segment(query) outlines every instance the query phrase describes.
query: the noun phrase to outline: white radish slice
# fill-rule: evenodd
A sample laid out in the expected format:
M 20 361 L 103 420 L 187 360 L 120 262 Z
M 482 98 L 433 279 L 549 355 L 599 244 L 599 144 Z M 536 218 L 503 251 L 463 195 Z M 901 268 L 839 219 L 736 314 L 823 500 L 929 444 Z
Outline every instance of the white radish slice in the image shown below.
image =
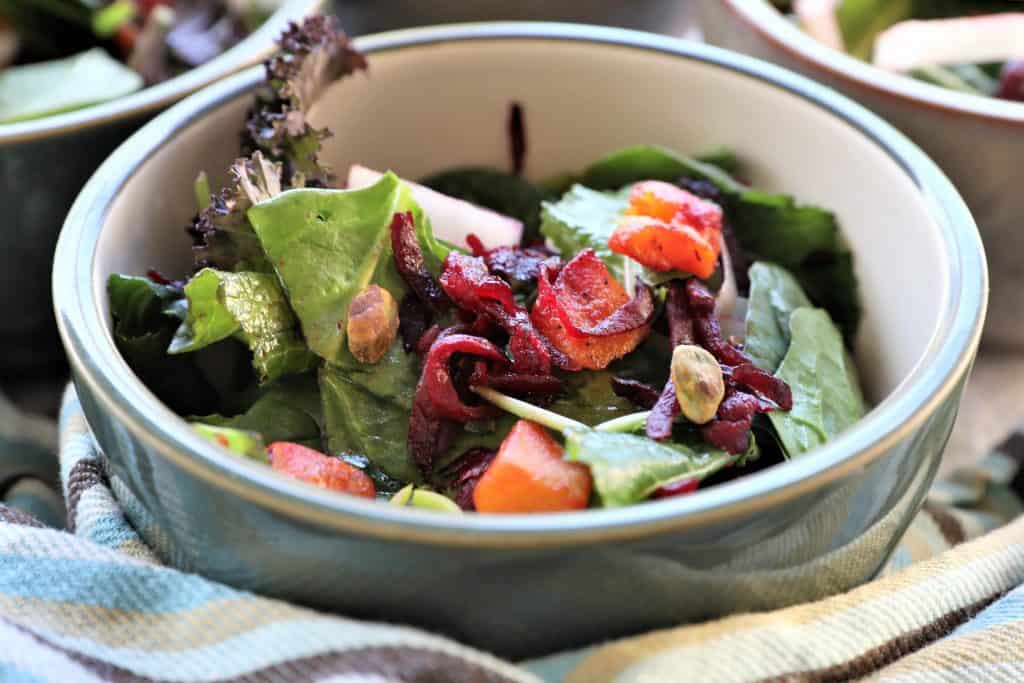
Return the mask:
M 472 233 L 479 238 L 485 247 L 489 249 L 501 246 L 519 246 L 523 232 L 523 225 L 521 221 L 446 195 L 410 181 L 403 180 L 411 189 L 413 197 L 430 219 L 434 235 L 460 247 L 467 247 L 466 237 Z M 375 184 L 384 174 L 360 165 L 351 165 L 346 186 L 350 189 L 360 189 Z
M 794 4 L 794 11 L 803 30 L 818 41 L 830 47 L 842 51 L 846 51 L 837 17 L 837 10 L 840 0 L 797 0 Z
M 1003 61 L 1024 56 L 1024 13 L 1003 13 L 988 15 L 935 20 L 913 20 L 897 23 L 877 36 L 874 48 L 873 63 L 878 67 L 892 71 L 903 72 L 923 67 L 959 64 L 976 64 Z
M 739 296 L 732 261 L 723 236 L 721 242 L 721 249 L 723 276 L 722 286 L 716 296 L 716 313 L 723 319 L 731 316 Z

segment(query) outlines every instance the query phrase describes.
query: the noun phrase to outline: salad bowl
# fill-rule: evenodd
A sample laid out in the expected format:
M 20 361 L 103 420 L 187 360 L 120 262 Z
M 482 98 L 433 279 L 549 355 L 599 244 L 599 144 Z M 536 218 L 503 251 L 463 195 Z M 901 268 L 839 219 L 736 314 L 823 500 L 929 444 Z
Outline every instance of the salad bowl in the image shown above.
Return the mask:
M 0 376 L 7 378 L 52 370 L 64 373 L 60 346 L 50 308 L 47 283 L 52 264 L 52 257 L 60 227 L 78 191 L 104 158 L 134 131 L 161 110 L 202 87 L 264 59 L 274 48 L 273 40 L 287 24 L 319 9 L 322 0 L 286 0 L 261 26 L 223 54 L 176 77 L 112 101 L 38 119 L 0 125 L 0 203 L 5 211 L 0 264 L 0 283 L 8 295 L 2 299 L 0 331 Z
M 984 343 L 1018 350 L 1024 346 L 1024 326 L 1019 315 L 1019 292 L 1024 283 L 1024 273 L 1019 256 L 1024 248 L 1024 235 L 1019 228 L 1024 215 L 1024 195 L 1018 189 L 1020 159 L 1024 152 L 1024 103 L 965 93 L 883 70 L 817 41 L 764 0 L 700 0 L 698 13 L 704 36 L 710 43 L 780 64 L 836 89 L 876 112 L 904 132 L 943 168 L 968 203 L 986 245 L 993 285 Z
M 109 472 L 133 524 L 170 564 L 237 586 L 345 614 L 425 626 L 509 657 L 535 656 L 588 642 L 726 613 L 775 607 L 848 589 L 874 575 L 921 504 L 935 473 L 981 333 L 988 291 L 984 254 L 971 216 L 950 183 L 919 149 L 870 112 L 822 87 L 776 67 L 707 46 L 629 31 L 570 25 L 509 23 L 461 25 L 385 33 L 355 41 L 370 63 L 369 72 L 328 86 L 310 112 L 311 120 L 334 130 L 320 157 L 337 170 L 359 163 L 415 178 L 453 164 L 506 165 L 509 103 L 519 103 L 526 130 L 526 176 L 537 179 L 582 166 L 612 149 L 648 142 L 692 153 L 724 144 L 746 161 L 752 183 L 834 209 L 853 253 L 865 313 L 854 345 L 871 411 L 855 426 L 808 455 L 690 495 L 620 508 L 526 515 L 444 514 L 344 496 L 282 477 L 263 465 L 236 457 L 200 436 L 149 391 L 118 354 L 105 287 L 113 273 L 187 272 L 192 258 L 182 229 L 195 211 L 192 178 L 228 168 L 237 151 L 237 135 L 263 71 L 251 70 L 204 90 L 164 113 L 118 149 L 88 183 L 69 214 L 58 245 L 53 281 L 56 315 L 83 408 L 109 460 Z

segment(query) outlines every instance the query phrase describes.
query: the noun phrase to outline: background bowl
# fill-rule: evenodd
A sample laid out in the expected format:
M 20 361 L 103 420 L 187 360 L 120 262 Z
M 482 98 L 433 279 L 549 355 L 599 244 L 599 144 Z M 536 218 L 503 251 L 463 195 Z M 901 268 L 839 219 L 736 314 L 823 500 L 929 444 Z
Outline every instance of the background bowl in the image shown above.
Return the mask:
M 885 71 L 817 42 L 763 0 L 699 0 L 699 17 L 705 39 L 714 44 L 768 60 L 803 73 L 854 98 L 894 124 L 925 150 L 946 172 L 966 200 L 976 220 L 985 243 L 993 283 L 984 339 L 985 344 L 1024 351 L 1024 318 L 1021 314 L 1020 293 L 1024 287 L 1024 193 L 1021 170 L 1024 157 L 1024 104 L 956 92 Z
M 346 29 L 352 35 L 453 22 L 527 20 L 579 22 L 645 30 L 679 36 L 691 27 L 693 0 L 631 0 L 627 2 L 609 2 L 605 0 L 519 0 L 513 3 L 506 0 L 433 0 L 429 3 L 418 0 L 335 0 L 334 6 Z
M 862 422 L 814 454 L 689 496 L 620 509 L 526 516 L 444 515 L 344 497 L 291 480 L 205 442 L 146 389 L 118 355 L 110 332 L 105 280 L 112 272 L 187 272 L 190 245 L 181 228 L 192 212 L 191 180 L 200 169 L 225 175 L 260 70 L 251 70 L 181 102 L 126 142 L 91 179 L 69 215 L 56 254 L 54 290 L 59 323 L 83 405 L 135 526 L 174 565 L 252 590 L 350 614 L 421 624 L 508 656 L 525 656 L 696 618 L 792 603 L 847 589 L 876 573 L 923 499 L 941 455 L 981 330 L 986 290 L 984 255 L 970 215 L 949 182 L 920 151 L 880 119 L 827 89 L 770 65 L 713 48 L 641 33 L 557 24 L 480 24 L 396 32 L 357 41 L 370 55 L 370 71 L 327 89 L 312 117 L 335 131 L 321 157 L 342 171 L 353 160 L 413 177 L 457 163 L 506 165 L 505 117 L 513 99 L 525 107 L 531 178 L 579 167 L 627 143 L 661 143 L 690 153 L 726 144 L 747 159 L 754 182 L 836 210 L 854 253 L 866 310 L 857 350 L 868 395 L 876 406 Z
M 324 0 L 284 0 L 279 8 L 261 27 L 220 56 L 177 77 L 117 100 L 36 120 L 0 125 L 0 204 L 4 212 L 3 228 L 0 232 L 0 290 L 6 293 L 0 300 L 0 381 L 28 377 L 34 381 L 49 368 L 53 375 L 63 376 L 66 371 L 52 313 L 48 286 L 53 254 L 60 227 L 78 191 L 101 162 L 127 137 L 158 112 L 191 93 L 238 70 L 262 61 L 274 48 L 274 41 L 288 23 L 318 9 Z

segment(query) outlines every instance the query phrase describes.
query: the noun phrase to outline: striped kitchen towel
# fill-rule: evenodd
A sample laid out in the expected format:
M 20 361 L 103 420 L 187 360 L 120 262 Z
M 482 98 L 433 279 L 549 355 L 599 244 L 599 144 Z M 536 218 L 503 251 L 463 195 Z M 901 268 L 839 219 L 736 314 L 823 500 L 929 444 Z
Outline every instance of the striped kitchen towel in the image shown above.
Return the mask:
M 415 629 L 357 621 L 311 611 L 230 588 L 161 565 L 124 517 L 121 506 L 131 503 L 116 480 L 111 480 L 72 391 L 67 393 L 61 418 L 60 465 L 67 507 L 67 532 L 41 523 L 61 518 L 56 496 L 37 480 L 22 479 L 2 492 L 0 508 L 0 681 L 277 681 L 302 680 L 363 682 L 532 681 L 671 683 L 678 681 L 833 681 L 857 679 L 915 681 L 1022 681 L 1024 672 L 1024 518 L 1005 524 L 1022 511 L 1014 491 L 1024 489 L 1017 462 L 1024 457 L 1024 432 L 1014 436 L 976 468 L 936 486 L 881 579 L 830 599 L 772 612 L 740 616 L 653 633 L 529 662 L 509 663 Z M 26 445 L 14 411 L 0 398 L 0 460 Z

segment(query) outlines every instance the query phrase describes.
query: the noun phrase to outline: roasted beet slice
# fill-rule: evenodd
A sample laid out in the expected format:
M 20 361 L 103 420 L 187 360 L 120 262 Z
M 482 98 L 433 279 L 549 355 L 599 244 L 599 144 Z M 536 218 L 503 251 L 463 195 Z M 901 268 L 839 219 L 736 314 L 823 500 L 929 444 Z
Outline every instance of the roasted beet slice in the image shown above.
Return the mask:
M 779 408 L 783 410 L 790 410 L 792 406 L 792 395 L 791 388 L 782 380 L 751 363 L 745 363 L 733 368 L 731 375 L 731 379 L 734 384 L 747 388 L 759 396 L 772 402 Z
M 452 375 L 452 362 L 456 354 L 488 360 L 503 366 L 508 362 L 497 346 L 487 340 L 456 332 L 445 330 L 439 334 L 427 353 L 422 373 L 415 393 L 410 417 L 407 446 L 410 459 L 425 475 L 429 474 L 436 459 L 447 451 L 458 432 L 459 423 L 493 416 L 496 410 L 486 405 L 468 405 L 463 401 Z
M 436 312 L 444 312 L 450 305 L 448 298 L 426 267 L 421 247 L 415 233 L 414 217 L 411 212 L 394 213 L 391 228 L 391 242 L 397 269 L 406 282 L 419 298 Z
M 781 408 L 787 410 L 792 406 L 791 389 L 786 383 L 753 364 L 741 349 L 722 338 L 719 322 L 714 313 L 714 297 L 701 282 L 692 277 L 682 287 L 671 283 L 666 301 L 666 312 L 672 345 L 697 343 L 715 356 L 721 366 L 726 385 L 726 394 L 713 420 L 700 429 L 706 441 L 735 455 L 744 452 L 749 446 L 749 434 L 754 414 L 768 412 Z M 646 432 L 654 440 L 664 440 L 671 436 L 673 419 L 680 413 L 674 387 L 670 378 L 647 421 Z
M 626 399 L 638 406 L 646 410 L 652 409 L 658 401 L 661 395 L 659 391 L 653 387 L 642 382 L 636 380 L 613 377 L 611 380 L 611 385 L 614 393 L 618 396 Z
M 444 454 L 451 446 L 458 432 L 459 424 L 451 420 L 436 417 L 430 413 L 430 403 L 417 392 L 410 414 L 407 442 L 408 455 L 413 464 L 425 475 L 429 475 L 437 458 Z
M 402 338 L 404 350 L 408 353 L 417 349 L 420 341 L 425 333 L 431 326 L 433 314 L 429 307 L 414 293 L 407 293 L 402 299 L 399 309 L 399 334 Z M 430 344 L 426 344 L 428 349 Z
M 494 415 L 494 409 L 488 405 L 469 406 L 463 402 L 454 383 L 449 365 L 455 354 L 464 354 L 502 363 L 508 362 L 501 350 L 491 342 L 481 338 L 463 334 L 445 334 L 438 337 L 428 352 L 416 393 L 415 401 L 424 400 L 429 404 L 428 414 L 461 422 L 483 419 Z
M 668 285 L 667 292 L 665 310 L 669 331 L 670 342 L 673 348 L 681 344 L 693 344 L 695 339 L 693 321 L 689 311 L 685 288 L 677 281 L 673 281 Z
M 487 374 L 477 379 L 477 384 L 489 387 L 503 393 L 526 398 L 545 398 L 558 394 L 563 389 L 563 381 L 554 375 L 535 375 L 507 372 L 502 372 L 491 374 Z
M 490 272 L 501 277 L 513 285 L 530 282 L 537 278 L 543 265 L 559 268 L 561 262 L 556 253 L 542 244 L 525 247 L 517 247 L 503 246 L 488 250 L 476 235 L 470 233 L 466 241 L 475 256 L 483 258 Z
M 485 313 L 493 315 L 493 311 L 487 310 L 487 303 L 497 303 L 506 315 L 514 315 L 518 308 L 512 291 L 507 282 L 491 274 L 482 258 L 469 256 L 454 251 L 449 254 L 444 263 L 440 280 L 441 287 L 448 296 L 459 308 L 476 313 Z
M 669 379 L 646 421 L 645 434 L 653 440 L 662 441 L 671 437 L 674 419 L 682 412 L 677 399 L 673 382 Z
M 450 488 L 455 501 L 463 510 L 470 511 L 475 509 L 473 502 L 473 493 L 477 484 L 488 468 L 496 455 L 496 451 L 483 448 L 475 448 L 461 455 L 458 459 L 448 466 L 443 474 L 444 477 L 450 479 Z
M 499 277 L 491 275 L 483 259 L 452 252 L 445 261 L 441 277 L 441 286 L 461 310 L 476 314 L 500 326 L 509 336 L 509 351 L 512 356 L 514 370 L 519 373 L 549 375 L 551 371 L 553 362 L 569 370 L 572 365 L 568 360 L 553 351 L 551 346 L 534 327 L 527 312 L 516 303 L 510 285 Z

